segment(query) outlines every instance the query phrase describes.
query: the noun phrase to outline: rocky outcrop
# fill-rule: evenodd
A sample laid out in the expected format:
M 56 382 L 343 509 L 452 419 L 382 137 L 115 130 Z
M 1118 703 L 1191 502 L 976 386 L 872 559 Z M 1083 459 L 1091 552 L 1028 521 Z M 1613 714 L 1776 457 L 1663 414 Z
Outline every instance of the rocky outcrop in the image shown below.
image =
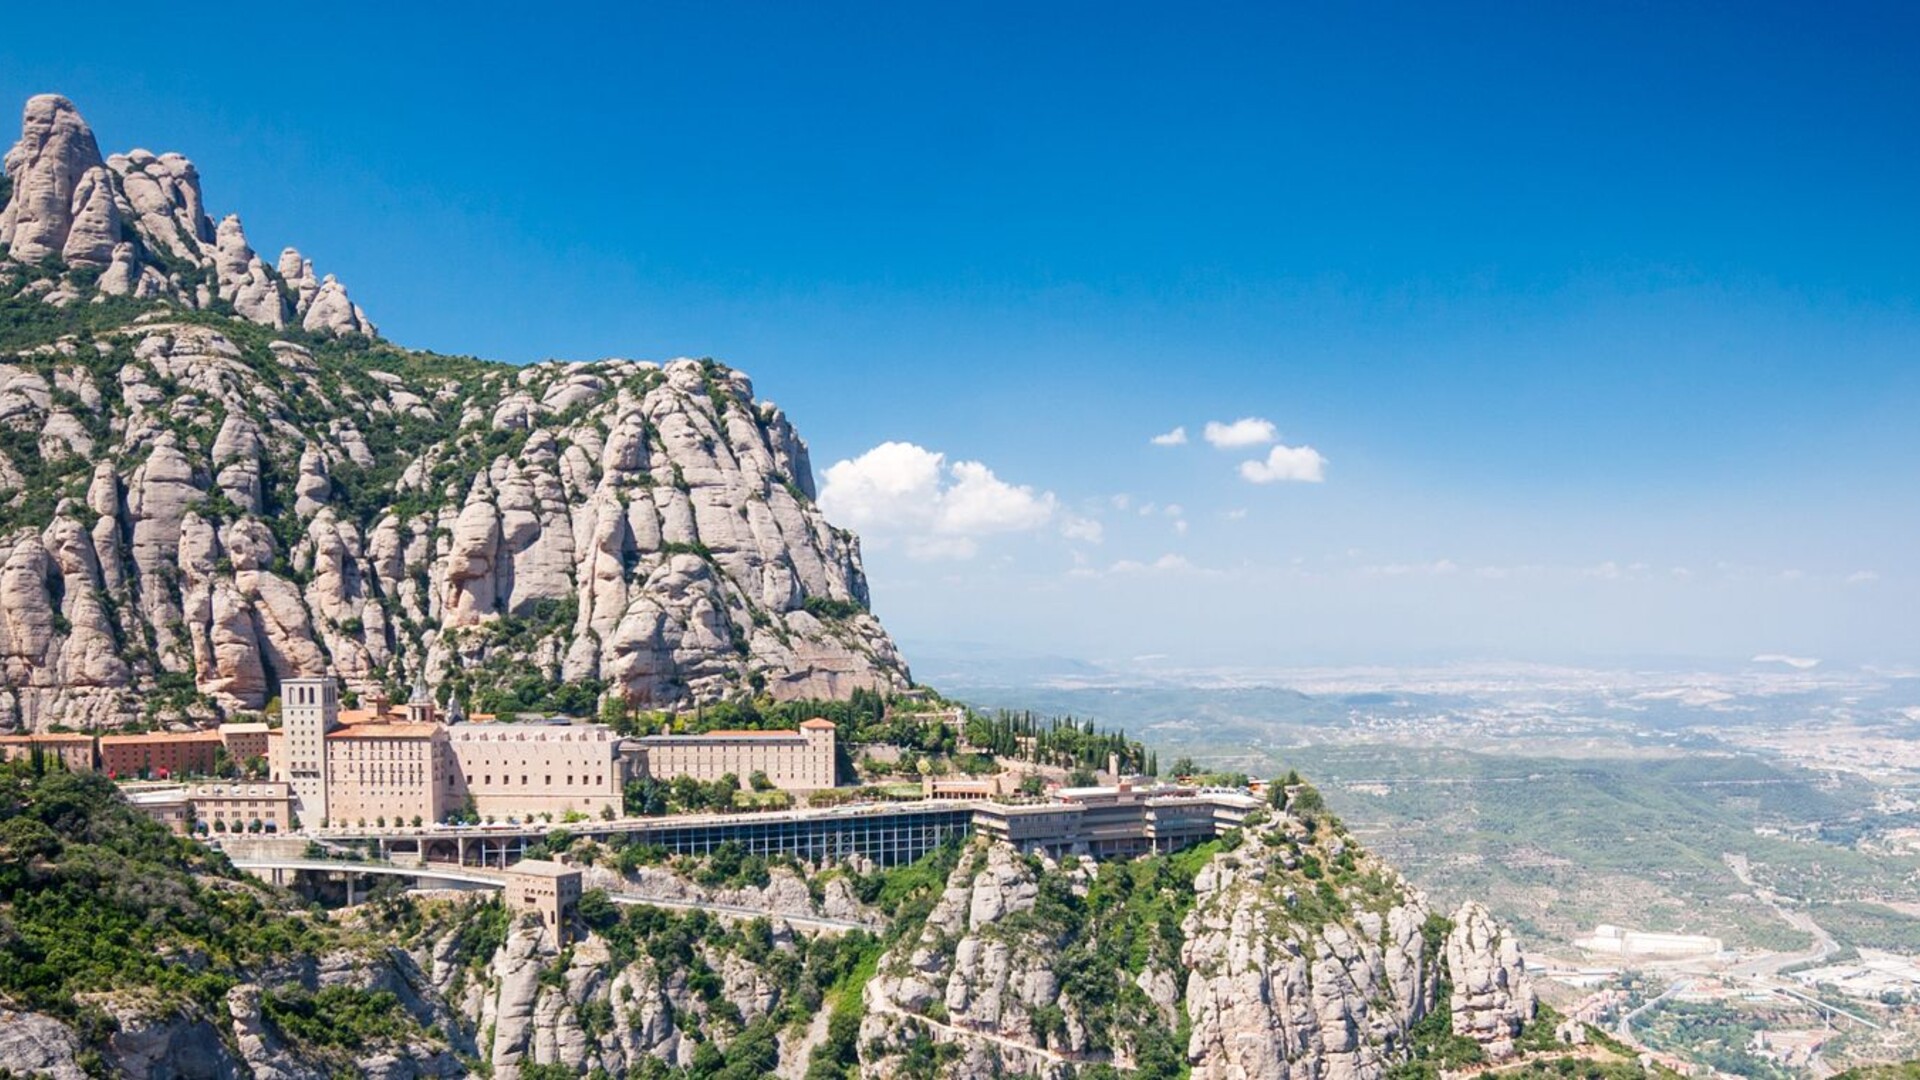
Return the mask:
M 103 159 L 92 131 L 68 99 L 46 93 L 29 99 L 23 112 L 21 137 L 3 161 L 12 192 L 0 216 L 0 266 L 52 267 L 58 275 L 50 289 L 45 278 L 24 286 L 50 303 L 63 304 L 84 296 L 165 299 L 189 308 L 229 310 L 243 319 L 277 330 L 292 325 L 315 333 L 377 335 L 377 329 L 332 276 L 316 282 L 311 264 L 289 249 L 276 266 L 269 266 L 251 249 L 237 216 L 229 215 L 215 228 L 205 210 L 198 171 L 184 156 L 137 150 Z
M 77 215 L 91 215 L 102 185 L 102 159 L 92 132 L 66 99 L 53 95 L 31 97 L 23 112 L 21 138 L 4 157 L 4 168 L 13 188 L 10 200 L 0 214 L 0 245 L 5 245 L 9 258 L 23 262 L 40 262 L 65 255 Z M 89 231 L 101 224 L 95 219 L 88 221 Z
M 134 992 L 92 999 L 108 1019 L 90 1038 L 51 1017 L 0 1012 L 0 1064 L 70 1078 L 90 1046 L 118 1076 L 320 1078 L 346 1071 L 401 1080 L 472 1075 L 477 1060 L 498 1080 L 518 1080 L 533 1064 L 581 1074 L 660 1075 L 666 1065 L 701 1075 L 818 1075 L 815 1049 L 873 1079 L 901 1075 L 935 1060 L 947 1080 L 1018 1076 L 1065 1080 L 1107 1066 L 1122 1075 L 1375 1080 L 1416 1052 L 1418 1030 L 1443 1017 L 1501 1058 L 1535 1008 L 1512 938 L 1478 905 L 1465 906 L 1452 923 L 1429 912 L 1422 897 L 1333 828 L 1282 815 L 1250 826 L 1209 853 L 1127 862 L 1057 861 L 979 840 L 954 853 L 943 884 L 920 885 L 887 916 L 856 899 L 851 866 L 807 879 L 778 865 L 762 885 L 700 886 L 666 865 L 620 878 L 604 865 L 587 867 L 587 887 L 670 900 L 672 908 L 600 907 L 591 933 L 574 926 L 563 942 L 551 927 L 475 895 L 372 904 L 328 920 L 346 933 L 317 954 L 294 954 L 244 976 L 214 1011 Z M 329 987 L 387 996 L 402 1033 L 354 1051 L 302 1040 L 270 1018 L 267 995 L 317 994 Z M 873 967 L 857 1009 L 829 998 L 864 958 Z M 833 911 L 879 935 L 800 924 Z M 742 919 L 740 908 L 769 911 L 767 918 Z
M 86 1080 L 88 1073 L 77 1063 L 83 1047 L 79 1036 L 67 1025 L 49 1016 L 0 1008 L 0 1063 L 17 1074 L 59 1080 Z
M 1480 907 L 1464 909 L 1456 925 L 1434 914 L 1419 893 L 1331 828 L 1283 816 L 1252 826 L 1198 869 L 1188 886 L 1160 879 L 1161 897 L 1126 917 L 1115 915 L 1115 874 L 1075 860 L 1058 866 L 999 847 L 977 846 L 965 854 L 921 928 L 887 953 L 867 989 L 868 1012 L 859 1034 L 871 1075 L 885 1075 L 924 1041 L 952 1044 L 958 1063 L 942 1075 L 965 1078 L 1015 1074 L 1063 1078 L 1092 1063 L 1127 1069 L 1182 1060 L 1202 1080 L 1374 1080 L 1415 1051 L 1415 1028 L 1438 1009 L 1456 1032 L 1481 1042 L 1491 1058 L 1504 1057 L 1535 1007 L 1514 944 Z M 1139 920 L 1178 916 L 1178 938 L 1164 950 L 1116 952 L 1107 942 L 1140 931 Z M 1153 1033 L 1175 1031 L 1184 1017 L 1190 1033 L 1184 1045 L 1168 1048 Z
M 1515 939 L 1500 927 L 1486 908 L 1477 902 L 1468 902 L 1456 914 L 1446 944 L 1446 956 L 1451 979 L 1451 1013 L 1454 1032 L 1481 1042 L 1495 1059 L 1510 1056 L 1523 1025 L 1534 1016 L 1537 1002 Z
M 554 684 L 587 685 L 644 706 L 682 703 L 746 691 L 795 699 L 906 685 L 905 663 L 867 607 L 857 539 L 825 522 L 815 504 L 806 447 L 777 408 L 754 401 L 748 377 L 707 361 L 551 363 L 524 368 L 424 358 L 379 345 L 350 370 L 319 361 L 305 346 L 159 318 L 0 362 L 0 464 L 23 439 L 35 440 L 39 460 L 19 460 L 24 483 L 0 499 L 0 670 L 6 671 L 2 722 L 106 726 L 163 707 L 196 717 L 263 707 L 283 678 L 335 669 L 353 690 L 405 688 L 420 674 L 463 695 L 536 669 Z M 193 690 L 157 701 L 150 692 L 185 678 Z

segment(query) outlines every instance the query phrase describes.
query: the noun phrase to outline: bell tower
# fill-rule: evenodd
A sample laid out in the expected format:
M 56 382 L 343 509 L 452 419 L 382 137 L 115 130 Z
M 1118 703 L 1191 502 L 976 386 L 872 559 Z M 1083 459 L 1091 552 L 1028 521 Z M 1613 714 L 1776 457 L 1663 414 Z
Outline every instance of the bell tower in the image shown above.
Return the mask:
M 326 736 L 339 723 L 339 698 L 336 678 L 328 676 L 287 679 L 282 684 L 281 703 L 284 777 L 291 785 L 294 803 L 304 822 L 316 825 L 328 819 L 327 792 L 329 783 Z

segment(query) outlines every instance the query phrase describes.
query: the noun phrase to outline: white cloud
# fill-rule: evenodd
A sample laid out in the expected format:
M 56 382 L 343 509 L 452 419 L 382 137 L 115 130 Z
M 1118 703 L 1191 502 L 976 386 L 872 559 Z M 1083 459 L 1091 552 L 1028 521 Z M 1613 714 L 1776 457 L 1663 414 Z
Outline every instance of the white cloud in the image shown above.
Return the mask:
M 1030 487 L 1012 485 L 998 479 L 989 468 L 980 462 L 961 461 L 950 467 L 955 482 L 944 494 L 937 523 L 937 531 L 967 535 L 1029 530 L 1045 524 L 1055 513 L 1055 499 L 1051 493 L 1037 493 Z
M 1162 508 L 1162 513 L 1167 516 L 1172 517 L 1180 517 L 1184 515 L 1184 509 L 1181 505 L 1177 504 L 1169 504 Z
M 1427 563 L 1394 563 L 1360 568 L 1360 574 L 1371 577 L 1405 577 L 1419 575 L 1446 576 L 1458 572 L 1460 566 L 1451 559 L 1443 558 Z
M 1131 496 L 1126 493 L 1120 493 L 1112 496 L 1110 500 L 1112 506 L 1117 510 L 1125 511 L 1131 506 Z
M 1173 528 L 1177 535 L 1185 535 L 1188 531 L 1189 525 L 1186 520 L 1182 519 L 1174 521 Z
M 1111 565 L 1108 572 L 1112 574 L 1181 573 L 1191 573 L 1197 569 L 1191 561 L 1180 555 L 1168 553 L 1148 564 L 1133 560 L 1120 560 Z
M 1880 576 L 1877 572 L 1866 570 L 1860 570 L 1850 574 L 1844 579 L 1846 584 L 1852 585 L 1867 584 L 1878 580 Z
M 962 461 L 947 465 L 943 454 L 906 442 L 889 442 L 827 468 L 819 502 L 830 518 L 883 544 L 894 537 L 902 540 L 909 556 L 918 559 L 966 559 L 977 553 L 977 538 L 987 535 L 1031 531 L 1048 524 L 1057 514 L 1057 502 L 1052 493 L 1002 481 L 983 462 Z
M 1169 447 L 1186 445 L 1188 441 L 1187 429 L 1183 426 L 1177 426 L 1170 431 L 1154 436 L 1150 439 L 1151 445 Z
M 1102 523 L 1095 519 L 1068 515 L 1062 523 L 1060 532 L 1066 539 L 1091 543 L 1101 543 L 1104 536 L 1104 529 Z
M 1237 508 L 1226 511 L 1224 515 L 1227 520 L 1234 521 L 1244 520 L 1247 516 L 1248 512 L 1245 508 Z
M 1279 437 L 1274 423 L 1262 418 L 1247 417 L 1230 422 L 1209 421 L 1204 427 L 1203 436 L 1208 443 L 1219 449 L 1232 449 L 1263 445 L 1274 442 Z
M 1108 564 L 1104 569 L 1087 565 L 1083 559 L 1076 557 L 1075 564 L 1065 572 L 1068 579 L 1090 580 L 1116 578 L 1162 576 L 1188 576 L 1211 577 L 1218 573 L 1200 567 L 1184 556 L 1172 553 L 1166 553 L 1150 561 L 1131 559 L 1121 559 Z
M 1270 450 L 1266 459 L 1243 462 L 1238 469 L 1242 477 L 1251 483 L 1300 482 L 1319 483 L 1324 481 L 1324 473 L 1327 460 L 1311 446 L 1292 447 L 1277 445 Z
M 939 502 L 944 456 L 907 442 L 886 442 L 855 459 L 839 461 L 825 471 L 820 503 L 831 518 L 860 531 L 930 527 Z

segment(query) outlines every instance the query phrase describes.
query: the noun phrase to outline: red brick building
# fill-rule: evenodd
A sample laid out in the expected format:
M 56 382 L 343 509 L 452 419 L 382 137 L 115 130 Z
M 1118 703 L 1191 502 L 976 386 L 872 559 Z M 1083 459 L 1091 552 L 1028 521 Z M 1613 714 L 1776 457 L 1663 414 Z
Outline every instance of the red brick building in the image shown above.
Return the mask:
M 184 733 L 165 732 L 133 735 L 106 735 L 99 738 L 101 769 L 114 778 L 210 775 L 214 769 L 216 751 L 223 746 L 223 739 L 216 730 Z

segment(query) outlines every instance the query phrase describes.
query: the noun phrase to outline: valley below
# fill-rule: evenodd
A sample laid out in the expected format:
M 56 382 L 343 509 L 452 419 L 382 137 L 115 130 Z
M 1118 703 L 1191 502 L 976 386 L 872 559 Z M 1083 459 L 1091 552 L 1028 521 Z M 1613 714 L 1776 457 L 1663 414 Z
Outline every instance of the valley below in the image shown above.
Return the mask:
M 1435 667 L 1427 670 L 1121 671 L 1086 665 L 1027 663 L 1011 686 L 995 686 L 990 666 L 949 664 L 934 653 L 924 670 L 962 680 L 953 691 L 982 706 L 1017 698 L 1046 709 L 1126 726 L 1160 749 L 1163 761 L 1190 757 L 1201 769 L 1269 776 L 1292 768 L 1313 779 L 1351 830 L 1439 902 L 1478 897 L 1521 933 L 1544 995 L 1571 1013 L 1615 1031 L 1626 1025 L 1636 1043 L 1693 1064 L 1745 1075 L 1823 1075 L 1852 1063 L 1912 1056 L 1920 1045 L 1920 831 L 1920 679 L 1896 672 L 1784 670 L 1763 663 L 1699 670 L 1607 671 L 1520 665 Z

